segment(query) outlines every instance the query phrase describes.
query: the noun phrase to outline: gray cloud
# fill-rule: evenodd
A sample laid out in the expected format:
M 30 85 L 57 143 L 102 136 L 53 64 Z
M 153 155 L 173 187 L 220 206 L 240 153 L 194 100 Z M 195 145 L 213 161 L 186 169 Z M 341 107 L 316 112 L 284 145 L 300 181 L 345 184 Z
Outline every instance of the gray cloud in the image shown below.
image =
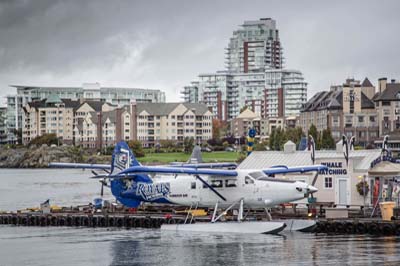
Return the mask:
M 330 84 L 342 82 L 347 77 L 361 78 L 368 76 L 374 84 L 379 76 L 399 77 L 400 64 L 397 60 L 399 39 L 397 29 L 400 22 L 398 1 L 336 1 L 284 1 L 186 1 L 182 0 L 158 1 L 4 1 L 0 2 L 0 97 L 12 92 L 7 84 L 68 85 L 79 85 L 84 82 L 99 82 L 104 85 L 157 88 L 167 91 L 167 100 L 179 100 L 178 93 L 184 85 L 196 78 L 199 73 L 224 69 L 224 50 L 233 31 L 245 20 L 269 17 L 276 19 L 284 49 L 287 67 L 301 70 L 309 83 L 309 97 L 317 91 L 328 88 Z

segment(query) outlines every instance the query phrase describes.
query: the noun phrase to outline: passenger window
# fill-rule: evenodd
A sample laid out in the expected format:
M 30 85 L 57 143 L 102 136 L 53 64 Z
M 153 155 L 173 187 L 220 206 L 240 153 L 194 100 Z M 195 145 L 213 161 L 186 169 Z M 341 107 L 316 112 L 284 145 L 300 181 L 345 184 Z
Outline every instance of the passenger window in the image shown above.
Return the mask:
M 196 182 L 191 182 L 191 189 L 196 189 Z
M 225 180 L 225 187 L 236 187 L 237 185 L 236 184 L 236 180 Z
M 222 180 L 215 180 L 211 181 L 211 186 L 215 188 L 221 188 L 223 187 L 223 183 Z
M 254 180 L 247 176 L 245 178 L 245 184 L 254 184 Z

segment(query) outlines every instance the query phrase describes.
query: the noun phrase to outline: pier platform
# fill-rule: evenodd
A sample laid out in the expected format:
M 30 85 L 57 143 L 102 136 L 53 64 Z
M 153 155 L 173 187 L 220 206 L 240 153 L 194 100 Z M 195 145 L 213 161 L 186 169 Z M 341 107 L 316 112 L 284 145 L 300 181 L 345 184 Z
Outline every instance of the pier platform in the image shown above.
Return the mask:
M 39 214 L 14 213 L 12 214 L 0 214 L 0 224 L 6 225 L 27 226 L 49 226 L 94 227 L 106 227 L 141 228 L 160 228 L 162 224 L 166 223 L 169 224 L 179 224 L 184 222 L 184 217 L 170 217 L 166 218 L 162 216 L 146 215 L 109 214 L 104 215 L 100 214 Z

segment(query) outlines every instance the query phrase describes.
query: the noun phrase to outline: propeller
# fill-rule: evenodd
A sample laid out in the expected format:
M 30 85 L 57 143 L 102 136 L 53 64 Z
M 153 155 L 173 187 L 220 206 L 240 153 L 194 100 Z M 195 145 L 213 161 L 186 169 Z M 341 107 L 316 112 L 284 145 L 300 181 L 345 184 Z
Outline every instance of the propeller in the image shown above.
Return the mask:
M 314 176 L 313 180 L 311 184 L 311 186 L 315 188 L 315 185 L 318 178 L 318 171 L 317 171 Z M 318 191 L 310 191 L 310 189 L 307 189 L 308 200 L 309 198 L 314 199 L 314 193 Z M 309 203 L 311 202 L 311 203 L 315 200 L 311 200 L 311 201 L 309 199 Z
M 100 196 L 103 197 L 104 193 L 104 186 L 108 186 L 106 181 L 105 178 L 104 179 L 99 181 L 101 184 L 101 189 Z
M 104 193 L 104 185 L 106 185 L 107 187 L 106 178 L 109 175 L 100 175 L 96 172 L 93 170 L 91 171 L 94 176 L 90 177 L 93 178 L 103 178 L 103 180 L 99 180 L 100 184 L 101 182 L 101 187 L 100 196 L 103 197 Z

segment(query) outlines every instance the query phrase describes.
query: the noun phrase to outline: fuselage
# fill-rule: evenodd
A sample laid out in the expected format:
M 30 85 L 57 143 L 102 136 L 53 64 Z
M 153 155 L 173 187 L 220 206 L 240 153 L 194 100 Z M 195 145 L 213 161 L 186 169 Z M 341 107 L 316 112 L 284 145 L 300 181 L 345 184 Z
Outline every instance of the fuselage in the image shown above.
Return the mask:
M 129 197 L 143 201 L 161 203 L 169 203 L 188 206 L 190 205 L 202 207 L 214 207 L 217 201 L 220 207 L 228 206 L 243 199 L 244 205 L 250 208 L 262 208 L 274 206 L 278 204 L 294 201 L 307 197 L 309 192 L 316 192 L 315 188 L 303 182 L 278 179 L 268 177 L 260 171 L 238 171 L 238 176 L 234 177 L 220 176 L 202 176 L 201 178 L 220 194 L 223 198 L 213 191 L 197 178 L 192 175 L 169 175 L 157 176 L 152 183 L 137 183 L 132 186 L 126 191 L 124 196 Z

